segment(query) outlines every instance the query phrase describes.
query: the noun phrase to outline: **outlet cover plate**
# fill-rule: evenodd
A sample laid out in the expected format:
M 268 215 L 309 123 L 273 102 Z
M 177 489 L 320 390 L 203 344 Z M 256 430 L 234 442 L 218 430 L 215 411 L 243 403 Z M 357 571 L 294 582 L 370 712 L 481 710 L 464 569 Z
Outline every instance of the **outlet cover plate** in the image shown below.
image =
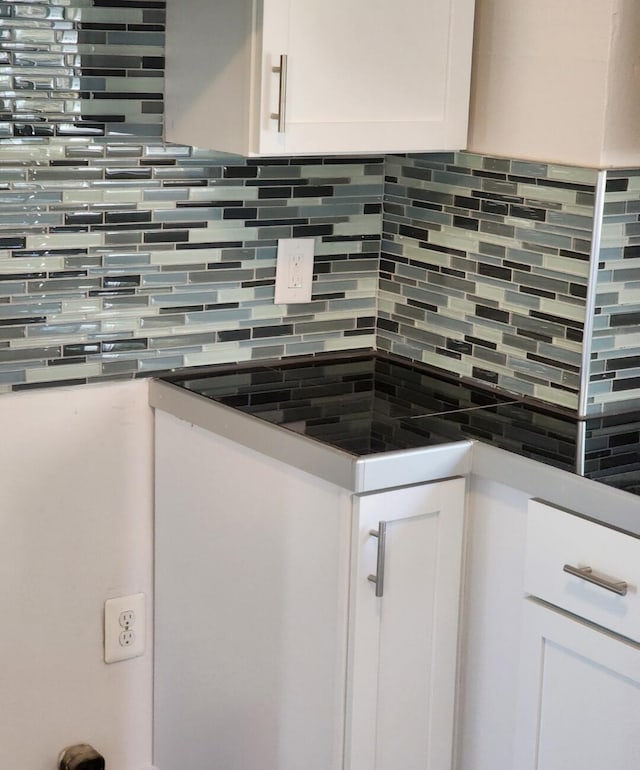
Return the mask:
M 278 247 L 276 267 L 275 295 L 274 300 L 275 304 L 284 304 L 305 303 L 311 301 L 315 242 L 315 238 L 291 238 L 278 240 Z
M 146 622 L 145 593 L 135 594 L 106 600 L 104 607 L 104 657 L 105 663 L 113 663 L 143 655 L 145 650 Z

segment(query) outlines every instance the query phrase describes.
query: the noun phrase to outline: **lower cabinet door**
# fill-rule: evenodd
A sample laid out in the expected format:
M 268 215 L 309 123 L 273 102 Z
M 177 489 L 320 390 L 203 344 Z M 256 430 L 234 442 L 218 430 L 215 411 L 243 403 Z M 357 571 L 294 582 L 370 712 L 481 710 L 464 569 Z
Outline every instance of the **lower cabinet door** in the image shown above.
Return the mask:
M 614 770 L 638 770 L 640 766 L 640 645 L 617 636 L 527 598 L 523 619 L 523 635 L 520 677 L 520 697 L 514 766 L 520 770 Z
M 465 485 L 464 479 L 451 480 L 359 496 L 355 503 L 352 560 L 345 770 L 450 770 L 452 759 Z

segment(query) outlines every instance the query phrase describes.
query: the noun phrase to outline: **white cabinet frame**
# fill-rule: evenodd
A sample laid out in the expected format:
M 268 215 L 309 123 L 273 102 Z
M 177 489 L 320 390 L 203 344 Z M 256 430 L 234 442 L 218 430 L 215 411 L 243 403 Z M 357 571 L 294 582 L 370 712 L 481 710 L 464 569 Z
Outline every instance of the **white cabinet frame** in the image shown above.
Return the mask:
M 466 146 L 475 0 L 397 0 L 393 3 L 377 0 L 169 0 L 167 7 L 166 140 L 249 156 L 273 155 L 416 152 L 461 149 Z M 288 57 L 288 78 L 280 70 L 281 56 Z

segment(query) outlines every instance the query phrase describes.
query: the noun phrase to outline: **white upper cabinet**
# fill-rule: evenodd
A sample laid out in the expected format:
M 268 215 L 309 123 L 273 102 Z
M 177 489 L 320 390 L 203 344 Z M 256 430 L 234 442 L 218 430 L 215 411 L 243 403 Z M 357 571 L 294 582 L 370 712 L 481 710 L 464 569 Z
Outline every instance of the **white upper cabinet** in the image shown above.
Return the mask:
M 640 45 L 640 3 L 627 0 L 477 0 L 473 74 L 468 148 L 471 152 L 595 167 L 636 167 L 640 162 L 640 98 Z
M 312 0 L 171 0 L 167 3 L 166 140 L 245 155 L 269 155 L 396 152 L 459 149 L 466 147 L 474 5 L 473 0 Z

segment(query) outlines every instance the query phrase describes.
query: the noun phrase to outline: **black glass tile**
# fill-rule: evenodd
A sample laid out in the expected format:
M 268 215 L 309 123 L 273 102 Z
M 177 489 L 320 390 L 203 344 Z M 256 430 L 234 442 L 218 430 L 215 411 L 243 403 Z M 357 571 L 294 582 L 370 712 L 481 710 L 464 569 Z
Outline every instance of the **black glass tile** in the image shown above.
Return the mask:
M 454 198 L 454 205 L 461 208 L 466 208 L 475 210 L 479 210 L 480 204 L 479 200 L 468 196 L 456 195 Z
M 606 192 L 615 192 L 626 191 L 628 188 L 629 180 L 624 178 L 616 179 L 608 178 L 606 182 Z
M 477 316 L 480 317 L 507 324 L 509 323 L 509 314 L 508 312 L 481 305 L 476 305 L 475 311 Z
M 475 219 L 461 216 L 454 216 L 453 221 L 454 227 L 460 227 L 464 229 L 475 231 L 479 230 L 479 221 Z
M 105 212 L 105 222 L 112 224 L 124 224 L 131 223 L 150 222 L 152 216 L 151 211 L 133 211 L 119 212 Z
M 539 208 L 522 206 L 520 205 L 510 205 L 510 214 L 514 217 L 528 219 L 536 221 L 546 221 L 546 210 Z
M 546 186 L 569 190 L 573 190 L 583 192 L 593 192 L 595 186 L 568 182 L 546 178 L 544 184 Z
M 428 230 L 412 226 L 404 225 L 400 225 L 399 230 L 399 234 L 405 236 L 423 241 L 427 241 L 429 237 Z
M 105 68 L 109 68 L 116 64 L 123 68 L 140 68 L 141 60 L 139 56 L 122 55 L 118 56 L 112 55 L 90 54 L 84 54 L 82 58 L 84 67 L 95 69 Z
M 163 70 L 165 67 L 165 61 L 164 57 L 158 57 L 146 56 L 142 58 L 142 63 L 143 69 L 150 69 Z
M 159 232 L 146 232 L 144 235 L 144 243 L 168 243 L 187 242 L 189 239 L 189 230 L 179 230 L 175 231 L 167 230 Z
M 292 234 L 294 238 L 301 238 L 317 236 L 329 236 L 333 234 L 333 225 L 324 225 L 302 225 L 293 227 L 293 232 Z M 340 239 L 345 240 L 341 235 Z
M 26 239 L 23 237 L 17 236 L 13 237 L 0 237 L 0 249 L 25 249 Z
M 255 178 L 258 174 L 258 167 L 240 166 L 231 166 L 225 168 L 223 174 L 224 178 L 233 179 Z
M 33 324 L 44 323 L 48 320 L 45 316 L 31 316 L 33 317 L 19 318 L 0 318 L 0 326 L 20 326 L 28 324 Z
M 612 388 L 613 392 L 617 392 L 630 390 L 634 391 L 640 388 L 640 377 L 630 377 L 632 378 L 620 379 L 616 379 L 613 383 Z
M 564 470 L 576 472 L 626 490 L 640 494 L 640 413 L 593 418 L 583 421 L 520 399 L 511 399 L 490 389 L 495 378 L 491 370 L 474 370 L 475 376 L 487 382 L 487 389 L 379 354 L 346 358 L 315 358 L 243 367 L 214 367 L 169 375 L 166 380 L 188 390 L 358 456 L 437 445 L 465 439 L 475 439 Z M 77 346 L 64 348 L 64 356 L 87 354 L 91 350 Z M 452 348 L 465 344 L 449 339 Z
M 233 207 L 225 210 L 223 216 L 224 219 L 256 219 L 258 212 L 257 208 Z
M 614 313 L 611 315 L 610 324 L 613 327 L 632 325 L 636 325 L 640 324 L 640 312 L 628 312 L 626 313 Z
M 624 247 L 623 252 L 623 259 L 635 259 L 640 258 L 640 245 L 633 245 Z
M 19 124 L 17 123 L 13 125 L 13 135 L 17 137 L 42 136 L 53 136 L 55 133 L 55 126 L 51 124 Z
M 497 385 L 498 383 L 498 373 L 490 370 L 486 370 L 476 366 L 474 366 L 472 370 L 472 375 L 476 378 L 492 384 Z
M 250 339 L 251 333 L 251 329 L 241 329 L 239 330 L 234 330 L 222 331 L 218 332 L 218 339 L 220 342 L 224 342 L 246 340 Z
M 258 195 L 259 199 L 288 199 L 292 197 L 292 188 L 289 186 L 276 186 L 272 187 L 260 187 Z
M 512 270 L 506 268 L 478 262 L 478 273 L 481 275 L 485 275 L 507 281 L 511 281 L 512 275 Z
M 481 207 L 483 212 L 492 214 L 497 215 L 504 216 L 508 215 L 509 207 L 507 203 L 496 201 L 489 199 L 487 199 L 482 201 Z

